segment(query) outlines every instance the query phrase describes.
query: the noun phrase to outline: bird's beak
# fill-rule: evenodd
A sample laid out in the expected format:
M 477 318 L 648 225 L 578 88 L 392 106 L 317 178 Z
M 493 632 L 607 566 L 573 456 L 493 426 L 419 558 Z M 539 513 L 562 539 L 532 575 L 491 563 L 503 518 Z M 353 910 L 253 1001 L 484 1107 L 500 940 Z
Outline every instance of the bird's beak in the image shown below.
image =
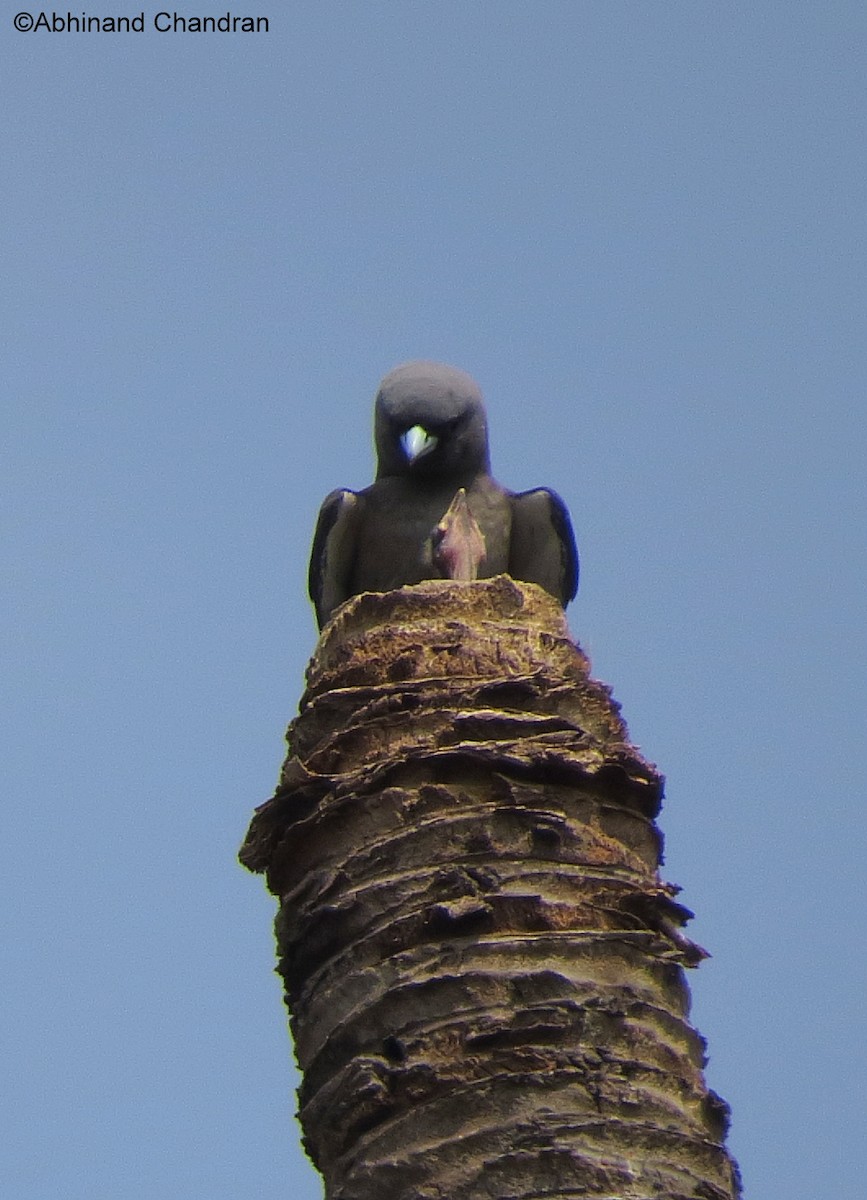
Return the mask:
M 409 461 L 413 462 L 424 454 L 432 450 L 436 445 L 438 440 L 436 436 L 431 434 L 423 426 L 417 425 L 407 430 L 401 437 L 401 443 Z

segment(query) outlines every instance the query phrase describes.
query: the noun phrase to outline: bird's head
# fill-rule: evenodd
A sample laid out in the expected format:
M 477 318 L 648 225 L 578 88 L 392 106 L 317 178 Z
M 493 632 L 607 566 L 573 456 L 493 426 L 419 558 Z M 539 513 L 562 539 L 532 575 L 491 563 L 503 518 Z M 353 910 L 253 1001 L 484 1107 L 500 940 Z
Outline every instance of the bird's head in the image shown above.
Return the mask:
M 375 439 L 378 462 L 377 476 L 410 475 L 431 479 L 443 479 L 469 477 L 489 470 L 487 423 L 481 392 L 470 376 L 455 368 L 431 362 L 417 361 L 398 366 L 383 379 L 376 398 L 375 413 Z

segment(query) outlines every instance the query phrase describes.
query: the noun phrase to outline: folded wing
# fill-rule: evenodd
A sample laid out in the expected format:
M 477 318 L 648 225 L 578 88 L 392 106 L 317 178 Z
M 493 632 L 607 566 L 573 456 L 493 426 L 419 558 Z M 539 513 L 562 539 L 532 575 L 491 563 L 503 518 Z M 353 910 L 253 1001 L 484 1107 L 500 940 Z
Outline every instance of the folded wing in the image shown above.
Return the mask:
M 512 523 L 508 572 L 515 580 L 536 583 L 558 599 L 565 606 L 577 594 L 579 569 L 578 554 L 569 512 L 561 498 L 550 489 L 536 489 L 511 495 Z
M 328 495 L 321 506 L 314 536 L 309 567 L 308 582 L 309 595 L 315 607 L 319 629 L 323 626 L 337 607 L 350 597 L 352 576 L 356 555 L 357 534 L 361 509 L 361 500 L 356 492 L 337 488 Z

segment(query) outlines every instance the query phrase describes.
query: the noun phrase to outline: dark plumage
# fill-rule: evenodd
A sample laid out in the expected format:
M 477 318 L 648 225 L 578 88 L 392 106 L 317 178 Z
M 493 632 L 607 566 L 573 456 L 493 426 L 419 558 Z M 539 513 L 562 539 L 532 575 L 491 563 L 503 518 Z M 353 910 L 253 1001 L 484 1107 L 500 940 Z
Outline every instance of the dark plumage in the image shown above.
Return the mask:
M 378 464 L 375 483 L 360 492 L 337 489 L 326 498 L 320 510 L 310 560 L 309 591 L 321 627 L 340 604 L 363 591 L 385 591 L 433 578 L 487 578 L 506 572 L 519 581 L 537 583 L 565 605 L 577 594 L 578 558 L 569 513 L 555 492 L 543 488 L 517 494 L 504 489 L 491 477 L 485 408 L 479 388 L 469 376 L 454 368 L 430 362 L 410 362 L 391 371 L 382 381 L 375 403 L 375 440 Z

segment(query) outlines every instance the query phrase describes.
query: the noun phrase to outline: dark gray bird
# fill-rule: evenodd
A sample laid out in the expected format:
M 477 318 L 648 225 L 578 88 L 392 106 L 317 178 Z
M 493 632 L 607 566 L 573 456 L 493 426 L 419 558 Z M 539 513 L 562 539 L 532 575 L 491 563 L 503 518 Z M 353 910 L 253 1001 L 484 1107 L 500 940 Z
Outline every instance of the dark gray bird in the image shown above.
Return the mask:
M 338 489 L 327 495 L 319 514 L 309 566 L 309 591 L 321 628 L 339 605 L 357 593 L 386 591 L 432 578 L 485 579 L 505 572 L 517 580 L 539 584 L 565 606 L 577 594 L 578 556 L 567 507 L 555 492 L 543 488 L 516 494 L 501 487 L 491 476 L 485 408 L 479 388 L 467 374 L 446 365 L 419 361 L 401 365 L 384 377 L 375 401 L 375 441 L 378 463 L 375 483 L 360 492 Z

